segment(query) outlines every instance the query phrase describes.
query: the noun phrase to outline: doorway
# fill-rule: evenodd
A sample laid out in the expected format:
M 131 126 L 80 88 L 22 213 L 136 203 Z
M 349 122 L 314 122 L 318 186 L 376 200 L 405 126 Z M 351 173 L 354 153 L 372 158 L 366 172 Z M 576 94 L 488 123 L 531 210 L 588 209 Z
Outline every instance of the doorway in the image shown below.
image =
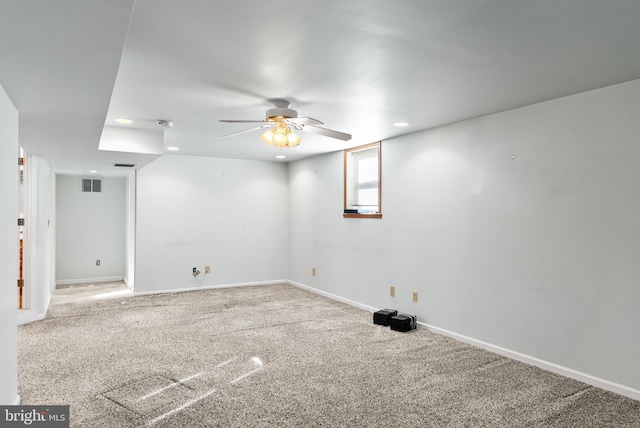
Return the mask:
M 27 309 L 28 307 L 28 303 L 26 297 L 28 293 L 26 293 L 25 286 L 24 272 L 25 272 L 24 264 L 26 248 L 25 245 L 25 213 L 26 209 L 25 182 L 25 158 L 23 149 L 20 146 L 18 152 L 19 176 L 18 185 L 19 215 L 18 219 L 19 241 L 19 264 L 17 285 L 18 287 L 18 299 L 17 306 L 18 310 Z

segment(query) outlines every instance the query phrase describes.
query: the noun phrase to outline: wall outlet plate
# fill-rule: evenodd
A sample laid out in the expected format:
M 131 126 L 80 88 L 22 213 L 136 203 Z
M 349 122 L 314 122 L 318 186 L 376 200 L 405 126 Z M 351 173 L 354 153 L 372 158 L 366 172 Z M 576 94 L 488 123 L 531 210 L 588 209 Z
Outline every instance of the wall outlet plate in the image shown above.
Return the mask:
M 211 267 L 209 266 L 205 266 L 205 274 L 210 274 Z
M 413 294 L 413 302 L 418 302 L 418 292 L 414 291 Z
M 390 286 L 390 295 L 391 297 L 395 297 L 395 286 Z

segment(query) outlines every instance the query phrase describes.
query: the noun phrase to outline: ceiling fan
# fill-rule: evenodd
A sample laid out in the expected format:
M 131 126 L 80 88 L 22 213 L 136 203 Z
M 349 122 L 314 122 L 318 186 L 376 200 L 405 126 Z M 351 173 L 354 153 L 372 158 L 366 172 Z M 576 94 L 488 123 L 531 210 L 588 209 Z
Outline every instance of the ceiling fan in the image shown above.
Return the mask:
M 222 137 L 225 138 L 260 129 L 268 128 L 268 130 L 260 136 L 263 141 L 270 145 L 280 148 L 289 148 L 297 146 L 300 143 L 301 139 L 293 130 L 302 131 L 318 134 L 346 141 L 351 140 L 351 135 L 346 133 L 341 132 L 317 126 L 318 125 L 323 125 L 323 122 L 309 117 L 298 117 L 297 111 L 289 108 L 291 104 L 288 100 L 280 99 L 268 100 L 273 103 L 275 107 L 267 110 L 264 120 L 220 120 L 220 122 L 231 123 L 260 123 L 261 125 L 253 128 L 225 135 Z

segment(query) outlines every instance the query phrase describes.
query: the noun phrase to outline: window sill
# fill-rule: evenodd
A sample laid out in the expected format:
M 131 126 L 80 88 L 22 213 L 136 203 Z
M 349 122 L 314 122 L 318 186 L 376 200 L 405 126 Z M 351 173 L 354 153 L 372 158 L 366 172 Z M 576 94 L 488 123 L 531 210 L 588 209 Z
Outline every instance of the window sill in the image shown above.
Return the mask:
M 343 213 L 343 218 L 375 218 L 377 219 L 382 218 L 382 213 L 367 214 L 349 213 Z

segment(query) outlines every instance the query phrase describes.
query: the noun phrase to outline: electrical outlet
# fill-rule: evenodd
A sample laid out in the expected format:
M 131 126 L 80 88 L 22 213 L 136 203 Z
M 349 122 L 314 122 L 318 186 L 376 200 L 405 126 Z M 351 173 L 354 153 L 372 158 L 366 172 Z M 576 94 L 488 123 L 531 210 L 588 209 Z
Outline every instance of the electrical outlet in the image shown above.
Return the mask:
M 414 291 L 413 294 L 413 302 L 418 302 L 418 292 Z
M 312 269 L 312 276 L 316 276 L 316 269 L 314 266 Z
M 205 274 L 210 274 L 211 267 L 209 266 L 205 266 Z
M 390 295 L 391 297 L 395 297 L 395 286 L 390 286 Z

